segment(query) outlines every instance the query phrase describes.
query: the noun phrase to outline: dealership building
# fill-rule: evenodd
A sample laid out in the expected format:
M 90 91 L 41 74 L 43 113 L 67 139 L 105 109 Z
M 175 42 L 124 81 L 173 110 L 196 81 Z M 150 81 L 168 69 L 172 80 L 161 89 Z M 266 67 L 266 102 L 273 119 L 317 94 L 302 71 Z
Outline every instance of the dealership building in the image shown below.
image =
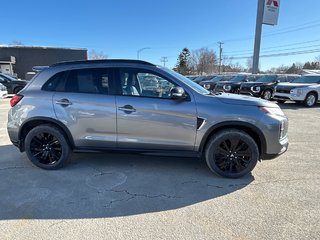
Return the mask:
M 35 66 L 49 66 L 55 63 L 64 61 L 83 60 L 87 60 L 87 49 L 83 48 L 57 48 L 53 47 L 31 46 L 17 45 L 19 46 L 7 45 L 0 45 L 0 71 L 8 74 L 15 75 L 19 78 L 24 79 L 30 79 L 30 76 L 32 76 L 32 68 Z

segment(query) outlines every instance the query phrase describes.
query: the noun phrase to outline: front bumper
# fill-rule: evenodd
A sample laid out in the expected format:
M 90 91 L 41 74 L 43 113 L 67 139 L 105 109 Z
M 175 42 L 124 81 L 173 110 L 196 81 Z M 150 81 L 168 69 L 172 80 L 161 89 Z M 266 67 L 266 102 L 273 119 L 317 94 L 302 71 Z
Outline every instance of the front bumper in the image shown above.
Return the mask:
M 285 100 L 300 101 L 304 101 L 305 97 L 305 95 L 297 95 L 289 93 L 280 93 L 276 92 L 273 97 L 273 99 L 278 100 Z
M 287 137 L 281 141 L 280 142 L 281 149 L 280 149 L 279 153 L 266 153 L 262 154 L 261 159 L 264 160 L 271 160 L 276 158 L 284 153 L 288 150 L 289 142 L 288 143 L 288 139 Z
M 8 93 L 7 91 L 0 91 L 0 98 L 4 98 L 7 97 Z
M 239 94 L 251 96 L 256 97 L 260 97 L 261 96 L 260 92 L 253 92 L 249 90 L 249 91 L 241 89 L 239 90 Z

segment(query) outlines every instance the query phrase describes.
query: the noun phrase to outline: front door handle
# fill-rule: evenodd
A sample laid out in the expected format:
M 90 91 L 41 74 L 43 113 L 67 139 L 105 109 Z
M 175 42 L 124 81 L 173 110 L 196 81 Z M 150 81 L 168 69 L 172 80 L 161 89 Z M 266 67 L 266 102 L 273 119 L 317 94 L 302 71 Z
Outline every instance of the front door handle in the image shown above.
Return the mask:
M 57 100 L 55 103 L 60 105 L 65 106 L 72 105 L 72 104 L 69 100 L 64 98 L 64 99 Z
M 136 112 L 136 109 L 134 108 L 130 105 L 126 105 L 122 107 L 117 108 L 119 109 L 117 110 L 123 111 L 129 113 Z

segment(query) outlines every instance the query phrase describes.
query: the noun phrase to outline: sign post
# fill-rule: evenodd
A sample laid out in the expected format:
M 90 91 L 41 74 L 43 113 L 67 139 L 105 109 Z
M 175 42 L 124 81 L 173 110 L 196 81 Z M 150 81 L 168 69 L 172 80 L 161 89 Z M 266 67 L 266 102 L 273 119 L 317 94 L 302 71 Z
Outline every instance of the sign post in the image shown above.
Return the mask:
M 260 49 L 261 40 L 262 28 L 262 24 L 272 25 L 276 25 L 278 20 L 280 1 L 281 0 L 258 0 L 258 5 L 256 23 L 255 40 L 254 49 L 253 62 L 252 69 L 252 73 L 255 74 L 258 72 L 259 63 Z

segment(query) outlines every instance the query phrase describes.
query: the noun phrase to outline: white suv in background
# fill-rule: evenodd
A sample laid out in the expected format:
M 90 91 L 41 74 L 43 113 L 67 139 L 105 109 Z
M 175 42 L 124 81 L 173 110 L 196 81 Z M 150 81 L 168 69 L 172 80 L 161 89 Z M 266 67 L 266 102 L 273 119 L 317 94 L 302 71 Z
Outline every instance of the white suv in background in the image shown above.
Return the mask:
M 292 81 L 289 83 L 279 83 L 275 89 L 273 98 L 279 102 L 279 103 L 283 103 L 288 100 L 292 100 L 298 103 L 303 103 L 307 107 L 313 107 L 319 101 L 320 91 L 320 75 L 311 74 L 309 75 L 305 75 Z
M 2 98 L 6 97 L 7 93 L 8 95 L 7 89 L 4 85 L 0 83 L 0 98 Z

